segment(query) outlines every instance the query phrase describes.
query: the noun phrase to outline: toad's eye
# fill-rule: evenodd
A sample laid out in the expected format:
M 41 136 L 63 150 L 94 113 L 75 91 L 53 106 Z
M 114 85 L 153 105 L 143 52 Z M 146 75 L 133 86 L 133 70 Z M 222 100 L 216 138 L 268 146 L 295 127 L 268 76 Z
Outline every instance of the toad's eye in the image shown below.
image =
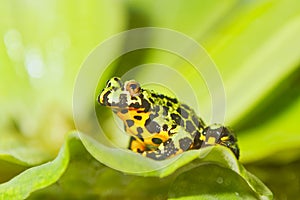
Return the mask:
M 128 82 L 126 86 L 126 90 L 129 91 L 130 95 L 133 96 L 138 96 L 140 93 L 140 86 L 138 82 L 134 81 L 129 81 L 131 82 Z

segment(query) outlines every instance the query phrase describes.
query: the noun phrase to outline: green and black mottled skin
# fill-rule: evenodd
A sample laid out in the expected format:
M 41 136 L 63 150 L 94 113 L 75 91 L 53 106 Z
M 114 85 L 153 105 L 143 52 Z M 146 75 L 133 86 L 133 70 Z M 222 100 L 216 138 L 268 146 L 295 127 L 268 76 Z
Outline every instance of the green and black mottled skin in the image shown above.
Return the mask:
M 215 124 L 208 126 L 201 120 L 189 106 L 181 103 L 176 99 L 141 88 L 139 83 L 133 80 L 123 82 L 117 77 L 113 77 L 107 82 L 106 86 L 98 96 L 98 102 L 102 105 L 109 107 L 124 121 L 125 130 L 131 137 L 129 147 L 132 151 L 140 153 L 144 156 L 157 160 L 163 160 L 170 157 L 191 149 L 198 149 L 202 147 L 214 145 L 222 145 L 229 148 L 233 152 L 237 159 L 239 158 L 239 149 L 237 145 L 237 140 L 233 133 L 227 128 L 221 125 Z

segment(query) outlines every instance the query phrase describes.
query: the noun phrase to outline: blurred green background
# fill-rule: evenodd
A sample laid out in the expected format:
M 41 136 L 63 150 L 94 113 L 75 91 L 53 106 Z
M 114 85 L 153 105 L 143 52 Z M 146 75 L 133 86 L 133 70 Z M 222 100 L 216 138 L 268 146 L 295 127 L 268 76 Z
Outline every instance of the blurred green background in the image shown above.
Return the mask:
M 274 193 L 276 199 L 296 199 L 300 191 L 300 128 L 298 124 L 300 112 L 300 2 L 296 0 L 273 0 L 255 1 L 241 0 L 215 1 L 195 0 L 188 1 L 170 0 L 164 1 L 110 0 L 92 1 L 46 0 L 42 1 L 24 0 L 1 0 L 0 5 L 0 127 L 0 182 L 7 181 L 31 165 L 39 164 L 55 157 L 64 140 L 65 133 L 75 128 L 72 115 L 72 96 L 75 79 L 81 65 L 90 52 L 100 43 L 114 34 L 133 28 L 151 26 L 169 28 L 183 33 L 197 40 L 208 52 L 216 64 L 223 79 L 227 98 L 226 123 L 232 127 L 238 136 L 241 152 L 241 161 L 247 169 L 261 179 Z M 116 67 L 112 67 L 107 76 L 121 75 L 137 64 L 152 62 L 164 63 L 171 66 L 176 62 L 174 56 L 165 53 L 146 51 L 134 52 L 117 61 Z M 198 85 L 195 81 L 191 80 L 192 85 Z M 15 162 L 11 162 L 11 157 L 16 158 Z

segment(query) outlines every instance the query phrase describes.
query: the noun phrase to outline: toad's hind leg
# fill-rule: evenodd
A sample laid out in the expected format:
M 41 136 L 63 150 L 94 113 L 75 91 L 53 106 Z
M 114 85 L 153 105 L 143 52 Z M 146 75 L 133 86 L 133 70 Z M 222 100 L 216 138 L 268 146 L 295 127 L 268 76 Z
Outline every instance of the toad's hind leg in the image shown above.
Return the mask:
M 131 151 L 140 153 L 144 152 L 145 148 L 144 144 L 136 139 L 135 137 L 131 136 L 130 139 L 128 149 L 133 150 Z
M 158 149 L 151 151 L 144 151 L 142 155 L 156 160 L 163 160 L 170 157 L 178 154 L 188 150 L 192 144 L 193 143 L 193 139 L 191 135 L 183 130 L 184 129 L 180 129 L 179 132 L 178 132 L 173 135 L 166 141 L 159 146 Z
M 224 146 L 228 148 L 233 152 L 237 159 L 239 158 L 239 149 L 237 144 L 237 140 L 234 134 L 227 128 L 221 125 L 216 124 L 212 124 L 214 125 L 209 126 L 204 129 L 203 134 L 205 136 L 205 140 L 204 145 L 207 146 L 218 144 Z

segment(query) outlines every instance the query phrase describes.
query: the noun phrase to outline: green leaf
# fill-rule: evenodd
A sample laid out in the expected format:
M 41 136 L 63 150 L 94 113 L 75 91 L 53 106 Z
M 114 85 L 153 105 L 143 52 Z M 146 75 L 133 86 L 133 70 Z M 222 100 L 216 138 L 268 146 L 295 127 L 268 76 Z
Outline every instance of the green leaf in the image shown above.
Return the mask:
M 129 174 L 142 176 L 167 177 L 168 175 L 171 177 L 189 170 L 205 163 L 212 163 L 220 165 L 230 171 L 244 181 L 248 189 L 242 192 L 250 191 L 259 197 L 269 199 L 272 197 L 272 193 L 256 178 L 245 170 L 237 161 L 231 151 L 224 147 L 218 146 L 205 148 L 200 150 L 190 151 L 186 152 L 179 156 L 163 161 L 157 161 L 147 158 L 141 156 L 128 150 L 124 150 L 105 146 L 99 143 L 93 139 L 81 133 L 74 132 L 69 134 L 68 140 L 64 144 L 55 160 L 52 161 L 39 166 L 33 167 L 23 172 L 11 180 L 0 185 L 0 199 L 23 199 L 27 197 L 33 192 L 51 185 L 59 179 L 65 171 L 68 165 L 70 157 L 71 145 L 80 138 L 88 151 L 92 155 L 99 161 L 113 169 Z M 166 191 L 168 187 L 164 186 Z M 170 180 L 166 180 L 165 184 Z
M 249 187 L 245 181 L 240 176 L 229 169 L 224 168 L 217 165 L 208 164 L 200 166 L 178 176 L 173 183 L 169 192 L 170 199 L 225 199 L 259 199 L 259 196 L 254 192 Z
M 170 176 L 162 179 L 158 177 L 146 177 L 124 174 L 124 173 L 113 169 L 104 165 L 95 159 L 88 153 L 80 140 L 76 139 L 69 142 L 70 156 L 69 166 L 63 175 L 59 179 L 56 184 L 54 184 L 44 189 L 33 192 L 28 199 L 32 200 L 35 199 L 93 199 L 125 199 L 123 198 L 132 199 L 166 199 L 168 190 L 167 189 L 174 178 Z
M 297 34 L 300 30 L 300 17 L 297 16 L 286 21 L 280 30 L 275 31 L 273 35 L 269 35 L 268 39 L 255 50 L 252 55 L 245 59 L 244 63 L 240 66 L 238 70 L 232 72 L 231 77 L 226 80 L 225 83 L 226 88 L 230 88 L 227 93 L 228 101 L 228 117 L 230 121 L 234 119 L 237 121 L 239 117 L 243 116 L 246 113 L 265 98 L 280 81 L 297 69 L 297 65 L 300 60 L 300 40 Z M 255 76 L 255 81 L 252 80 Z
M 285 162 L 289 162 L 294 160 L 298 158 L 300 151 L 299 152 L 300 139 L 299 134 L 300 132 L 298 123 L 299 119 L 300 105 L 300 101 L 298 97 L 298 101 L 294 102 L 280 114 L 273 118 L 257 128 L 246 131 L 241 134 L 239 138 L 240 142 L 239 143 L 243 153 L 242 158 L 242 162 L 251 162 L 260 160 L 267 157 L 272 157 L 273 161 Z M 271 156 L 277 154 L 278 152 L 282 152 L 281 156 Z M 256 141 L 255 143 L 252 141 Z
M 11 132 L 6 133 L 5 132 L 1 133 L 1 137 L 5 138 L 5 140 L 0 140 L 0 160 L 2 160 L 20 165 L 26 166 L 30 166 L 34 165 L 39 164 L 48 160 L 52 158 L 51 157 L 47 151 L 47 149 L 43 148 L 40 144 L 36 144 L 30 141 L 26 141 L 25 138 Z
M 0 199 L 24 199 L 28 197 L 32 192 L 50 185 L 57 181 L 64 172 L 68 165 L 69 161 L 69 151 L 68 144 L 69 140 L 67 140 L 61 149 L 58 155 L 55 160 L 49 162 L 29 169 L 23 172 L 9 181 L 0 185 Z M 70 135 L 70 139 L 77 136 L 75 135 Z
M 217 3 L 214 1 L 200 1 L 192 0 L 187 3 L 179 0 L 166 0 L 162 2 L 144 2 L 133 0 L 128 3 L 131 9 L 129 10 L 134 14 L 138 14 L 149 17 L 148 25 L 150 26 L 163 27 L 171 29 L 177 30 L 190 36 L 194 38 L 198 38 L 203 35 L 210 33 L 210 30 L 214 28 L 215 24 L 220 20 L 229 12 L 235 7 L 238 2 L 237 0 L 219 1 Z M 140 13 L 136 12 L 138 11 L 143 11 Z

